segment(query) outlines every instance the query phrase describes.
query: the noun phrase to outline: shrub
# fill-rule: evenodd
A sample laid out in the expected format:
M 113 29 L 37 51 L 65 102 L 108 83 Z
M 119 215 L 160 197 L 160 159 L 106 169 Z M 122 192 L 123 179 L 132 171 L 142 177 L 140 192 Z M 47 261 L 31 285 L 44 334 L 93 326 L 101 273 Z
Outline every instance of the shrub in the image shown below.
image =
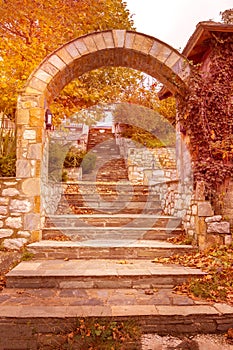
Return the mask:
M 135 321 L 130 319 L 124 322 L 104 319 L 97 319 L 92 318 L 88 319 L 82 319 L 78 320 L 77 327 L 75 330 L 68 334 L 67 339 L 68 344 L 70 349 L 77 349 L 87 350 L 91 349 L 96 350 L 108 350 L 139 349 L 138 345 L 140 340 L 141 335 L 140 330 Z
M 0 135 L 0 177 L 14 177 L 16 173 L 16 139 L 14 130 L 7 130 L 3 128 L 1 128 Z
M 0 177 L 14 177 L 16 174 L 16 157 L 13 153 L 12 155 L 2 156 L 0 158 Z
M 75 148 L 76 147 L 71 147 L 67 153 L 63 164 L 64 168 L 68 168 L 79 167 L 81 164 L 86 154 L 86 152 Z
M 95 168 L 96 160 L 96 155 L 90 152 L 88 152 L 84 157 L 81 164 L 82 170 L 84 174 L 89 173 Z
M 125 129 L 121 134 L 122 137 L 129 138 L 131 139 L 139 144 L 148 148 L 158 148 L 166 146 L 174 146 L 175 144 L 175 134 L 173 131 L 173 134 L 170 130 L 166 133 L 163 129 L 163 134 L 161 131 L 161 140 L 152 132 L 143 129 L 136 126 L 134 126 L 128 125 Z
M 83 173 L 88 173 L 95 168 L 96 156 L 88 151 L 88 153 L 75 147 L 70 147 L 70 144 L 63 145 L 59 143 L 55 142 L 50 142 L 49 149 L 49 155 L 48 172 L 50 180 L 59 181 L 67 181 L 67 171 L 64 170 L 68 168 L 82 167 Z

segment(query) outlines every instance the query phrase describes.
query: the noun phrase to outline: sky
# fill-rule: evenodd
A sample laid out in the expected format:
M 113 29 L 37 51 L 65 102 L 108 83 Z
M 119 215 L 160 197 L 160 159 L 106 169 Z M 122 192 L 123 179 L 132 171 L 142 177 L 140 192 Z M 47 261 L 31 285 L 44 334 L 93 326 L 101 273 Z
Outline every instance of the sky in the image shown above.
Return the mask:
M 179 50 L 184 48 L 188 40 L 195 30 L 197 24 L 202 21 L 213 20 L 217 22 L 221 21 L 220 12 L 233 8 L 233 0 L 125 0 L 128 9 L 133 16 L 134 23 L 137 31 L 150 35 L 159 39 Z

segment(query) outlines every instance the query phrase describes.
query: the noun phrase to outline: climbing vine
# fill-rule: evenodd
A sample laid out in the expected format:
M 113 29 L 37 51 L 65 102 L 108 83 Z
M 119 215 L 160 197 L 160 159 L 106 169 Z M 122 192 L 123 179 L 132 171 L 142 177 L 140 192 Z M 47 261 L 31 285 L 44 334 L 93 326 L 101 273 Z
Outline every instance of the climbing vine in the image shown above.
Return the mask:
M 210 41 L 211 53 L 207 65 L 203 69 L 198 65 L 194 65 L 192 71 L 189 82 L 189 92 L 185 97 L 178 100 L 178 116 L 181 127 L 181 131 L 189 143 L 193 164 L 195 182 L 202 180 L 205 182 L 207 198 L 210 199 L 219 195 L 227 181 L 232 176 L 233 166 L 233 60 L 233 38 L 232 34 L 226 33 L 219 33 L 213 35 Z

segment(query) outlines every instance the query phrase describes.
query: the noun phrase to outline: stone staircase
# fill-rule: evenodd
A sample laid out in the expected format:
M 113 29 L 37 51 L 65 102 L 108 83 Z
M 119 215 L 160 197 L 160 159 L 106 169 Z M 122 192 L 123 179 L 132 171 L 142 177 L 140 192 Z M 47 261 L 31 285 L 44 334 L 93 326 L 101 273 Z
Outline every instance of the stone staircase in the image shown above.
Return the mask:
M 197 248 L 187 245 L 175 245 L 168 242 L 167 238 L 179 234 L 182 230 L 179 218 L 162 215 L 159 198 L 151 192 L 148 187 L 140 185 L 131 185 L 128 180 L 125 166 L 119 155 L 115 141 L 110 132 L 96 134 L 94 130 L 89 139 L 89 148 L 96 151 L 98 169 L 87 175 L 84 182 L 68 184 L 60 202 L 55 215 L 49 215 L 46 219 L 42 240 L 29 245 L 27 250 L 33 254 L 33 259 L 19 264 L 7 274 L 7 287 L 0 293 L 0 349 L 6 350 L 13 349 L 51 349 L 46 345 L 61 342 L 61 333 L 70 332 L 75 326 L 77 318 L 94 317 L 118 320 L 134 318 L 144 333 L 172 334 L 225 331 L 233 320 L 233 308 L 226 305 L 195 301 L 186 296 L 175 294 L 172 289 L 176 285 L 190 278 L 204 276 L 202 271 L 181 266 L 165 265 L 153 262 L 154 257 L 168 257 L 174 254 L 183 254 L 193 251 Z M 121 165 L 114 168 L 110 158 L 106 161 L 106 153 L 115 159 L 121 161 Z M 99 146 L 93 140 L 94 136 L 100 142 Z M 55 349 L 64 349 L 60 346 Z
M 119 148 L 116 144 L 114 136 L 111 129 L 105 128 L 107 129 L 90 128 L 89 133 L 87 151 L 92 153 L 96 155 L 96 166 L 94 171 L 90 174 L 84 174 L 83 179 L 85 181 L 93 181 L 116 182 L 124 180 L 128 180 L 128 176 L 126 167 L 124 159 L 120 156 L 119 152 Z

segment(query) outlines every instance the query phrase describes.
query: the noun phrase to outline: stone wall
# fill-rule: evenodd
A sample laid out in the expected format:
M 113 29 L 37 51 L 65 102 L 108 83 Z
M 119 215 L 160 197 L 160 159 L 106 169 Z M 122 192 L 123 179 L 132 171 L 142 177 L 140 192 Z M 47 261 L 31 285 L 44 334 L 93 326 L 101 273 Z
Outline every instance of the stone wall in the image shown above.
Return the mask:
M 34 213 L 34 209 L 37 204 L 29 194 L 25 192 L 24 183 L 21 179 L 11 178 L 1 178 L 0 181 L 0 243 L 2 247 L 13 249 L 19 249 L 29 241 L 34 240 L 34 229 L 40 229 L 41 225 L 41 218 Z
M 129 139 L 122 137 L 118 136 L 117 143 L 120 149 L 120 154 L 124 157 L 125 161 L 128 171 L 129 180 L 133 183 L 138 184 L 144 184 L 149 185 L 172 180 L 177 179 L 175 152 L 175 148 L 164 147 L 153 149 L 149 149 L 140 145 L 133 141 Z
M 204 183 L 198 183 L 194 191 L 190 155 L 185 144 L 181 139 L 181 135 L 177 132 L 177 149 L 171 148 L 159 148 L 151 150 L 141 146 L 137 146 L 132 140 L 126 139 L 118 136 L 117 142 L 120 148 L 120 151 L 126 162 L 130 181 L 134 183 L 142 183 L 150 186 L 150 190 L 155 194 L 158 194 L 161 202 L 161 207 L 164 214 L 178 217 L 182 219 L 182 223 L 184 230 L 191 239 L 202 249 L 215 244 L 232 244 L 232 236 L 230 226 L 231 219 L 233 216 L 233 202 L 232 198 L 233 188 L 233 182 L 230 182 L 225 196 L 224 211 L 224 215 L 215 215 L 210 202 L 205 199 Z
M 152 186 L 153 193 L 159 194 L 164 214 L 169 215 L 173 215 L 182 218 L 183 229 L 191 240 L 198 245 L 200 249 L 204 249 L 209 246 L 225 244 L 227 245 L 232 243 L 232 236 L 230 222 L 225 220 L 222 215 L 214 215 L 214 212 L 210 202 L 205 199 L 204 192 L 204 187 L 203 183 L 197 183 L 195 192 L 190 184 L 191 183 L 182 183 L 178 181 L 169 181 Z

